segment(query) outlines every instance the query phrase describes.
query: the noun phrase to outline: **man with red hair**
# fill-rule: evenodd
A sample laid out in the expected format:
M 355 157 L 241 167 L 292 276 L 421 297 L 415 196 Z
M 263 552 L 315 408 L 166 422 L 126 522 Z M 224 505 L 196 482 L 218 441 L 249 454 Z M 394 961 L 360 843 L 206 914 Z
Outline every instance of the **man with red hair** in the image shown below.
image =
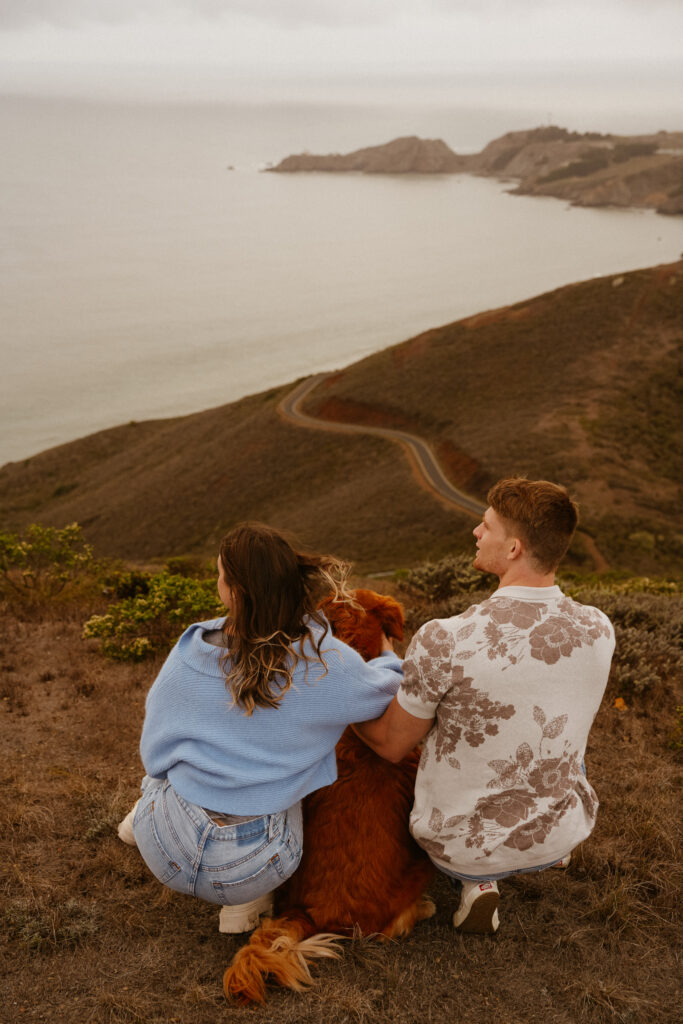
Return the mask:
M 613 627 L 603 612 L 568 599 L 555 583 L 555 571 L 568 548 L 578 521 L 578 509 L 564 488 L 550 482 L 511 478 L 499 481 L 488 493 L 489 506 L 474 532 L 477 548 L 474 566 L 499 577 L 499 588 L 485 601 L 454 617 L 428 622 L 414 636 L 405 654 L 403 683 L 382 718 L 356 726 L 358 734 L 381 756 L 396 762 L 426 736 L 415 788 L 415 801 L 410 820 L 412 834 L 440 870 L 450 877 L 462 897 L 452 922 L 463 932 L 492 933 L 498 929 L 499 879 L 568 863 L 570 853 L 593 830 L 599 801 L 586 778 L 583 762 L 588 735 L 607 683 L 614 646 Z

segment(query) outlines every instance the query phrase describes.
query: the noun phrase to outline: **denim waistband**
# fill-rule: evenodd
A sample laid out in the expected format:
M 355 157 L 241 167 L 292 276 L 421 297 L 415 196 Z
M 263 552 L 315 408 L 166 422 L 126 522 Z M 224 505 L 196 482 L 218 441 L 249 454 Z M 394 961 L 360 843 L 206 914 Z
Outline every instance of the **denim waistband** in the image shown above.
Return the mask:
M 220 817 L 232 817 L 224 815 L 220 812 L 209 812 L 204 808 L 185 799 L 171 785 L 167 783 L 187 815 L 199 832 L 203 832 L 208 824 L 215 824 L 221 829 L 215 836 L 225 840 L 249 838 L 264 833 L 271 835 L 275 826 L 274 821 L 275 815 L 266 814 L 223 825 L 214 822 L 214 814 Z
M 260 816 L 248 815 L 244 816 L 227 814 L 206 808 L 201 808 L 215 824 L 222 826 L 240 824 L 251 821 Z

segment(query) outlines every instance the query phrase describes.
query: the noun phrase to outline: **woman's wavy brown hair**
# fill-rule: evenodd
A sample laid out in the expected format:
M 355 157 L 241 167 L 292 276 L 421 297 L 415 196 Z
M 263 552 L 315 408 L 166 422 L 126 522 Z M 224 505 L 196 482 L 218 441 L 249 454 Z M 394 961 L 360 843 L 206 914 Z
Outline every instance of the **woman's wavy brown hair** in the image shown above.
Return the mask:
M 354 603 L 346 584 L 351 565 L 335 557 L 301 552 L 281 533 L 261 523 L 242 523 L 231 530 L 221 542 L 219 556 L 225 581 L 232 590 L 233 599 L 224 630 L 226 645 L 225 657 L 226 679 L 235 703 L 250 716 L 256 707 L 275 708 L 291 685 L 293 672 L 298 660 L 313 660 L 304 651 L 304 642 L 309 639 L 319 660 L 327 671 L 321 652 L 321 647 L 329 626 L 318 605 L 327 596 Z M 311 627 L 315 624 L 321 628 L 317 641 Z

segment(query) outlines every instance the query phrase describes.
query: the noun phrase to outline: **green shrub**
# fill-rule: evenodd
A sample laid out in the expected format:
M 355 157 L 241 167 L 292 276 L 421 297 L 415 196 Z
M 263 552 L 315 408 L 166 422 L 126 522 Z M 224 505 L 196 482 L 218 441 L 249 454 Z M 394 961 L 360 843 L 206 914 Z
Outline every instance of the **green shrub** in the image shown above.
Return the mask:
M 596 598 L 595 592 L 602 594 L 649 594 L 675 595 L 683 593 L 683 580 L 669 578 L 627 575 L 623 573 L 595 574 L 588 576 L 581 576 L 575 573 L 567 573 L 563 571 L 557 581 L 565 593 L 582 601 L 582 596 L 589 592 Z
M 608 615 L 615 627 L 616 645 L 612 668 L 612 679 L 621 692 L 641 693 L 659 683 L 673 682 L 683 671 L 683 602 L 679 596 L 670 592 L 640 592 L 627 589 L 629 584 L 637 584 L 636 579 L 618 584 L 612 589 L 576 590 L 573 595 L 583 603 L 595 605 Z
M 153 573 L 136 570 L 113 570 L 103 576 L 103 595 L 120 599 L 140 596 L 148 593 Z
M 140 660 L 157 652 L 168 650 L 185 627 L 193 622 L 213 618 L 225 613 L 225 609 L 218 599 L 215 580 L 199 580 L 169 573 L 165 571 L 150 577 L 147 591 L 123 599 L 112 605 L 106 614 L 92 616 L 84 626 L 83 637 L 100 639 L 102 654 L 118 660 Z
M 52 598 L 74 584 L 82 581 L 85 575 L 93 576 L 96 570 L 91 547 L 83 541 L 80 525 L 73 523 L 61 529 L 34 524 L 30 525 L 22 536 L 9 533 L 0 533 L 0 589 L 5 597 L 26 600 Z
M 397 581 L 400 589 L 419 594 L 431 601 L 444 601 L 458 594 L 469 593 L 488 587 L 492 589 L 498 584 L 495 577 L 473 568 L 471 555 L 449 555 L 435 563 L 426 563 L 410 571 Z

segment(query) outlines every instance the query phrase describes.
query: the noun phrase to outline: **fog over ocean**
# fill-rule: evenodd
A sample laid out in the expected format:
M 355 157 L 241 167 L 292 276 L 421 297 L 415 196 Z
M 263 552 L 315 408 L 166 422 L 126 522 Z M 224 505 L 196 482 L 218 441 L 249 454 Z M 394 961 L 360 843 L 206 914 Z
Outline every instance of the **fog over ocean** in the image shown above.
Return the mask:
M 124 421 L 179 415 L 218 405 L 319 370 L 337 368 L 428 328 L 591 276 L 612 274 L 677 259 L 683 248 L 683 219 L 658 216 L 652 212 L 570 209 L 563 201 L 508 196 L 504 183 L 464 176 L 279 175 L 259 173 L 260 166 L 294 152 L 342 152 L 409 134 L 442 138 L 457 152 L 475 151 L 506 131 L 537 126 L 524 112 L 354 107 L 294 104 L 134 104 L 0 97 L 0 299 L 2 316 L 0 394 L 0 464 Z M 603 130 L 656 131 L 662 124 L 630 124 L 616 116 Z M 572 130 L 586 126 L 559 121 Z

